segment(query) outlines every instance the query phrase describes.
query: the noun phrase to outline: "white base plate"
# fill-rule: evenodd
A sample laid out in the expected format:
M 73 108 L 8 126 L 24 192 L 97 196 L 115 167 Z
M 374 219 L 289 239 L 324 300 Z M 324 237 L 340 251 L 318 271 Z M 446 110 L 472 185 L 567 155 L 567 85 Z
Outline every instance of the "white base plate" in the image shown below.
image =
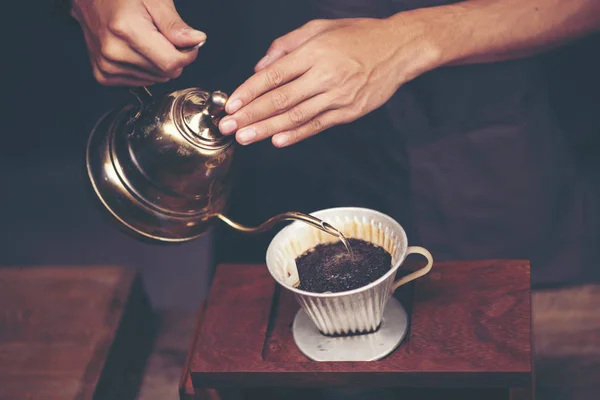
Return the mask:
M 311 360 L 323 362 L 330 361 L 375 361 L 383 358 L 395 350 L 405 337 L 408 330 L 408 317 L 406 311 L 398 300 L 392 297 L 388 302 L 384 311 L 381 325 L 377 332 L 350 336 L 331 337 L 321 334 L 304 310 L 300 309 L 295 316 L 292 328 L 294 340 L 300 351 Z

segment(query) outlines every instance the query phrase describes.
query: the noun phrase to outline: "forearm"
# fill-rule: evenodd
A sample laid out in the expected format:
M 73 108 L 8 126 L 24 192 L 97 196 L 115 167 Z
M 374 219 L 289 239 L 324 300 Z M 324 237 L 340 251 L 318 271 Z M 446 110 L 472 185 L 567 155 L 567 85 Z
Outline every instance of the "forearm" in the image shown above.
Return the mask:
M 446 6 L 427 8 L 399 14 L 393 17 L 401 25 L 406 18 L 418 18 L 427 26 L 425 36 L 438 50 L 438 65 L 456 65 L 502 61 L 535 55 L 591 33 L 600 29 L 600 0 L 469 0 Z

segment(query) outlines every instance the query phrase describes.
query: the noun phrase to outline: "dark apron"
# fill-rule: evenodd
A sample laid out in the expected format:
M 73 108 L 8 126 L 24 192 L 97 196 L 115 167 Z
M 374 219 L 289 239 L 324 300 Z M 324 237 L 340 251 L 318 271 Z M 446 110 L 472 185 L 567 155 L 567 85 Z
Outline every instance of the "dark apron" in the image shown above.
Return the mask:
M 578 168 L 550 107 L 547 85 L 536 58 L 508 62 L 443 68 L 429 72 L 406 84 L 381 108 L 351 124 L 336 127 L 289 148 L 276 150 L 268 141 L 239 149 L 237 161 L 242 165 L 232 197 L 229 216 L 246 224 L 258 224 L 277 213 L 290 210 L 310 212 L 325 208 L 343 206 L 362 206 L 388 213 L 405 227 L 411 245 L 421 245 L 429 249 L 437 260 L 524 258 L 532 261 L 533 284 L 549 285 L 599 277 L 596 269 L 599 217 L 597 195 Z M 278 27 L 282 32 L 263 33 L 255 51 L 256 60 L 277 36 L 312 18 L 385 17 L 404 10 L 442 4 L 444 1 L 336 0 L 314 0 L 307 2 L 303 21 L 298 20 L 298 13 Z M 263 262 L 269 241 L 276 231 L 258 236 L 240 234 L 219 226 L 215 231 L 215 262 Z

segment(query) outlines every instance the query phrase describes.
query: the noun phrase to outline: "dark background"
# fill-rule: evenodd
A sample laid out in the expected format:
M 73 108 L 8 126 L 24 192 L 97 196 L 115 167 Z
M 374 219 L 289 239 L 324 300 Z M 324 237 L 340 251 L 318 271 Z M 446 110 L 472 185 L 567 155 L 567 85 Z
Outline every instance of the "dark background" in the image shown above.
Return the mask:
M 2 105 L 2 139 L 0 146 L 0 266 L 36 265 L 85 265 L 118 264 L 141 269 L 155 307 L 185 307 L 192 311 L 206 292 L 208 263 L 210 259 L 210 235 L 187 244 L 175 246 L 158 246 L 142 244 L 116 231 L 93 206 L 84 186 L 83 155 L 88 134 L 94 123 L 104 112 L 124 101 L 128 95 L 123 89 L 103 87 L 93 80 L 82 33 L 75 22 L 53 16 L 51 0 L 12 1 L 3 6 Z M 246 71 L 250 76 L 252 67 L 264 52 L 269 42 L 285 31 L 277 23 L 277 10 L 272 3 L 280 3 L 280 7 L 290 7 L 294 2 L 251 1 L 247 2 L 180 0 L 175 3 L 185 21 L 207 33 L 208 41 L 200 51 L 198 60 L 184 71 L 181 78 L 151 90 L 159 92 L 192 86 L 231 91 L 246 77 L 233 71 Z M 544 56 L 548 76 L 552 82 L 554 106 L 584 171 L 599 178 L 600 108 L 600 49 L 597 38 L 593 37 Z M 254 17 L 266 12 L 271 15 L 272 25 L 259 27 L 253 26 Z M 263 43 L 253 47 L 248 43 Z
M 154 305 L 158 307 L 186 307 L 192 312 L 206 291 L 207 267 L 210 257 L 210 234 L 184 245 L 164 246 L 142 244 L 116 231 L 95 208 L 84 185 L 84 150 L 88 135 L 96 120 L 109 109 L 127 100 L 129 95 L 124 89 L 103 87 L 93 79 L 83 36 L 77 22 L 54 15 L 52 0 L 34 0 L 25 2 L 11 2 L 3 13 L 3 47 L 2 140 L 0 144 L 0 241 L 0 266 L 39 265 L 123 265 L 141 270 Z M 195 63 L 186 69 L 179 79 L 152 89 L 158 93 L 191 86 L 231 91 L 240 82 L 230 75 L 232 68 L 245 60 L 250 72 L 258 58 L 249 56 L 247 47 L 234 45 L 238 38 L 235 20 L 247 12 L 242 8 L 232 9 L 229 3 L 182 0 L 175 2 L 182 17 L 191 25 L 205 31 L 209 38 Z M 226 50 L 236 46 L 236 54 Z

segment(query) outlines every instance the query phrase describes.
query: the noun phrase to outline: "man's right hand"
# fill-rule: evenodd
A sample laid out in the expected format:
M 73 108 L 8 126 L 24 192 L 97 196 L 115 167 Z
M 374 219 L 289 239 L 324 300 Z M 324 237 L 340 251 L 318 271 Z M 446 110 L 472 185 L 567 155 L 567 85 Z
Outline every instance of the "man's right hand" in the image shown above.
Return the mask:
M 74 0 L 71 14 L 81 25 L 87 45 L 94 76 L 100 84 L 115 86 L 148 86 L 158 82 L 165 82 L 180 75 L 184 67 L 192 63 L 197 56 L 198 48 L 206 41 L 206 35 L 202 32 L 192 29 L 179 16 L 172 0 Z

